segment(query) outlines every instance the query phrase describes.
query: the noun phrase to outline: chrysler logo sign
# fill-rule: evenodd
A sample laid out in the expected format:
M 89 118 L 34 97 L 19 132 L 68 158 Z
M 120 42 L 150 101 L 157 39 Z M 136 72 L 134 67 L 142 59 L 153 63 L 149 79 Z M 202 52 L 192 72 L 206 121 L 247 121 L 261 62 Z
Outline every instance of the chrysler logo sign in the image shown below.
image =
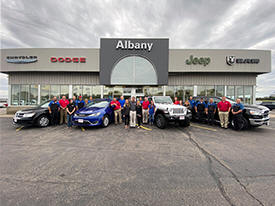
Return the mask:
M 260 59 L 256 59 L 244 58 L 237 58 L 234 56 L 226 56 L 226 63 L 230 66 L 232 66 L 234 64 L 258 64 L 260 61 Z
M 6 59 L 7 62 L 9 63 L 22 64 L 33 63 L 37 61 L 38 61 L 38 60 L 37 56 L 7 56 Z

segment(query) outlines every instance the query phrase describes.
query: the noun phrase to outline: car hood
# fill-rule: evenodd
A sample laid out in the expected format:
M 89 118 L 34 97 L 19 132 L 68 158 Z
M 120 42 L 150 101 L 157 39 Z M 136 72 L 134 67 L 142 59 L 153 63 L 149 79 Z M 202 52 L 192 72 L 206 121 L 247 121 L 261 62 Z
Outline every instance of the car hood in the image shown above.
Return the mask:
M 41 111 L 48 110 L 48 108 L 36 107 L 32 108 L 24 109 L 17 112 L 26 113 L 38 112 Z
M 78 114 L 91 114 L 96 112 L 100 112 L 104 111 L 105 108 L 93 107 L 85 107 L 81 109 L 76 112 Z
M 163 109 L 178 108 L 182 108 L 186 109 L 186 107 L 181 105 L 169 104 L 155 103 L 155 105 L 159 108 Z
M 269 110 L 267 107 L 259 105 L 244 105 L 245 109 L 251 109 L 264 110 Z

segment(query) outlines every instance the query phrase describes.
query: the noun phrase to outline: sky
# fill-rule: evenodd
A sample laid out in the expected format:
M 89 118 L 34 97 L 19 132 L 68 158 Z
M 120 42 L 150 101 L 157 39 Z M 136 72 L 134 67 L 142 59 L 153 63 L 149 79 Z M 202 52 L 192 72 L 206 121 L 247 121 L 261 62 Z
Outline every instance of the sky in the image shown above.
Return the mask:
M 272 51 L 272 73 L 257 76 L 257 96 L 268 96 L 275 92 L 275 0 L 165 0 L 119 0 L 115 1 L 107 0 L 83 0 L 79 1 L 65 0 L 1 0 L 1 48 L 99 48 L 99 38 L 104 37 L 150 37 L 169 37 L 169 48 L 195 49 L 266 49 Z M 6 74 L 0 74 L 0 96 L 7 96 L 8 81 Z

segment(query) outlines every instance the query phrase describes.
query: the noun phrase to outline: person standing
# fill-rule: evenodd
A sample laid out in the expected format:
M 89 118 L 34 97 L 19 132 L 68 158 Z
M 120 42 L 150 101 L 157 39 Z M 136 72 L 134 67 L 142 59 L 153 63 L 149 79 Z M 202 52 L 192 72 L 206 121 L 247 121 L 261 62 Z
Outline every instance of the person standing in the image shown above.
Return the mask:
M 155 108 L 156 108 L 154 104 L 153 100 L 152 100 L 150 105 L 148 106 L 149 110 L 149 124 L 153 125 L 154 124 L 154 120 Z
M 175 105 L 179 105 L 181 103 L 179 102 L 177 97 L 174 98 L 174 103 Z
M 183 106 L 183 101 L 181 99 L 179 102 L 179 105 Z M 188 103 L 189 103 L 189 102 L 188 101 Z
M 137 101 L 136 113 L 137 115 L 137 121 L 138 129 L 140 127 L 142 118 L 142 107 L 140 101 Z
M 111 100 L 111 105 L 114 109 L 115 121 L 116 126 L 118 123 L 118 121 L 121 125 L 122 122 L 121 113 L 121 106 L 119 102 L 120 101 L 116 101 L 118 100 L 114 97 L 112 101 Z M 119 121 L 118 120 L 117 118 L 119 118 Z
M 84 107 L 85 103 L 83 99 L 82 100 L 82 96 L 79 96 L 79 98 L 76 102 L 77 106 L 78 109 L 82 109 Z
M 243 117 L 243 113 L 244 107 L 242 103 L 241 104 L 241 99 L 237 98 L 239 99 L 236 99 L 236 103 L 234 104 L 233 105 L 231 110 L 233 117 L 232 115 L 233 126 L 235 130 L 240 130 L 244 128 L 245 126 L 245 121 Z
M 84 101 L 86 106 L 88 103 L 89 105 L 89 101 L 86 97 Z
M 200 98 L 200 101 L 196 103 L 195 107 L 195 111 L 198 119 L 198 121 L 204 122 L 205 119 L 202 118 L 204 118 L 204 114 L 206 113 L 207 106 L 203 99 L 204 98 Z
M 188 109 L 192 110 L 192 108 L 188 100 L 186 100 L 183 106 L 187 107 Z M 180 103 L 180 105 L 181 105 L 181 104 Z
M 89 103 L 91 103 L 93 101 L 93 97 L 91 96 L 90 95 L 88 102 Z
M 65 95 L 63 95 L 61 100 L 59 100 L 60 108 L 60 125 L 61 125 L 65 122 L 67 125 L 67 112 L 66 108 L 69 103 L 69 101 L 67 100 Z
M 133 95 L 132 98 L 130 102 L 130 127 L 136 127 L 136 107 L 137 107 L 135 98 Z
M 142 105 L 143 103 L 143 98 L 141 97 L 139 97 L 140 104 Z
M 76 108 L 76 111 L 78 109 L 77 106 L 77 101 L 76 96 L 73 96 L 72 99 L 74 104 Z
M 49 102 L 48 108 L 51 118 L 51 122 L 55 127 L 58 123 L 58 114 L 60 109 L 60 105 L 58 101 L 57 102 L 57 98 L 55 95 L 50 103 Z
M 222 99 L 223 100 L 219 102 L 217 106 L 218 108 L 219 115 L 221 127 L 227 129 L 228 127 L 228 122 L 229 114 L 231 107 L 231 105 L 229 101 L 227 101 L 225 96 L 223 96 Z
M 213 102 L 213 98 L 210 98 L 209 102 L 207 104 L 207 108 L 206 112 L 208 119 L 208 124 L 213 125 L 214 123 L 214 118 L 216 113 L 216 109 L 217 107 L 216 103 Z
M 74 113 L 76 110 L 76 106 L 73 101 L 73 99 L 70 99 L 66 109 L 67 111 L 67 124 L 68 128 L 72 128 L 72 117 Z
M 150 103 L 151 102 L 149 102 L 147 97 L 145 97 L 143 102 L 142 105 L 142 111 L 143 123 L 146 123 L 147 125 L 148 121 L 148 116 L 149 114 L 148 107 Z
M 196 102 L 193 98 L 193 96 L 190 96 L 188 101 L 189 101 L 191 108 L 194 109 L 196 104 Z
M 124 105 L 123 108 L 123 115 L 125 123 L 125 129 L 128 129 L 129 127 L 130 111 L 130 104 L 128 99 L 126 99 L 123 105 Z
M 121 106 L 121 113 L 123 114 L 124 107 L 125 101 L 125 100 L 123 96 L 121 96 L 119 102 Z M 124 116 L 122 116 L 122 120 L 124 120 Z

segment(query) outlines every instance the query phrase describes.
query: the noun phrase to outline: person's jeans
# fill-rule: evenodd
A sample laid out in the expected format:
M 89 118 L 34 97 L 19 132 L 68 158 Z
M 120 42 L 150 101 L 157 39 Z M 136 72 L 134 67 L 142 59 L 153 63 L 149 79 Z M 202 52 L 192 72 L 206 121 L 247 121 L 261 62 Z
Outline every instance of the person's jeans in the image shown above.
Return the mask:
M 142 109 L 142 111 L 143 123 L 148 123 L 148 109 Z
M 153 125 L 154 121 L 154 114 L 149 114 L 149 123 L 152 123 Z
M 67 114 L 67 125 L 68 127 L 72 127 L 72 115 Z
M 66 109 L 62 109 L 61 107 L 60 112 L 60 124 L 63 124 L 63 122 L 67 123 L 66 117 L 67 113 Z
M 220 111 L 219 114 L 220 121 L 221 127 L 227 128 L 228 126 L 228 122 L 229 112 L 224 112 Z
M 135 127 L 136 125 L 136 111 L 130 111 L 130 127 Z
M 115 124 L 117 124 L 118 122 L 117 118 L 119 117 L 119 123 L 123 123 L 122 122 L 122 118 L 121 115 L 122 117 L 121 113 L 121 109 L 116 110 L 114 111 L 115 119 Z

